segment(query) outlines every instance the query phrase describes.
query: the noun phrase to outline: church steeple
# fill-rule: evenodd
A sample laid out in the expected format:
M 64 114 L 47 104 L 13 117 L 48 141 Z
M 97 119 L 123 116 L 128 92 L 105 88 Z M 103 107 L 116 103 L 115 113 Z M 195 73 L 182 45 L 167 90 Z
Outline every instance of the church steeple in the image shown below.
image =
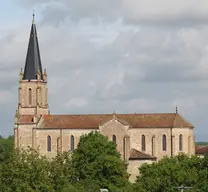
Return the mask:
M 33 18 L 28 48 L 27 53 L 26 61 L 24 71 L 23 73 L 22 68 L 19 75 L 19 88 L 18 93 L 19 91 L 18 113 L 21 115 L 37 115 L 37 116 L 41 115 L 48 114 L 48 96 L 47 79 L 47 75 L 46 70 L 42 71 L 42 69 L 39 49 L 36 28 L 34 20 L 34 15 L 33 13 Z
M 33 17 L 31 29 L 30 35 L 29 42 L 26 59 L 24 71 L 23 80 L 38 80 L 38 78 L 37 74 L 40 73 L 41 80 L 42 78 L 43 80 L 43 75 L 41 61 L 39 47 L 37 34 L 36 27 L 34 20 L 34 14 L 33 12 Z

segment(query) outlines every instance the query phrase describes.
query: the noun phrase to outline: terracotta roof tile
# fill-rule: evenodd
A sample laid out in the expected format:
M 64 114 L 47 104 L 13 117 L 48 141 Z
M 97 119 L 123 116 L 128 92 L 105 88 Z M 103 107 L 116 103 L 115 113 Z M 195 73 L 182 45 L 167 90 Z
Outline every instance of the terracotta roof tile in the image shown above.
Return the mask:
M 208 153 L 208 146 L 197 146 L 195 152 L 197 154 L 203 154 Z
M 156 160 L 156 157 L 154 157 L 150 155 L 143 152 L 139 151 L 135 149 L 131 149 L 130 153 L 129 160 Z
M 101 125 L 102 125 L 107 122 L 114 118 L 114 117 L 119 119 L 122 124 L 123 121 L 126 125 L 127 122 L 131 127 L 138 128 L 157 128 L 178 127 L 193 127 L 193 125 L 192 125 L 183 119 L 180 115 L 173 113 L 164 113 L 162 114 L 97 114 L 75 115 L 45 115 L 44 118 L 44 122 L 42 126 L 42 128 L 67 128 L 76 129 L 80 128 L 81 129 L 98 129 L 100 124 Z
M 18 123 L 22 124 L 27 123 L 33 123 L 33 117 L 35 116 L 31 115 L 21 115 L 19 118 Z
M 186 127 L 192 127 L 193 129 L 194 126 L 188 122 L 181 116 L 178 114 L 176 114 L 174 123 L 174 127 L 179 127 L 177 128 Z

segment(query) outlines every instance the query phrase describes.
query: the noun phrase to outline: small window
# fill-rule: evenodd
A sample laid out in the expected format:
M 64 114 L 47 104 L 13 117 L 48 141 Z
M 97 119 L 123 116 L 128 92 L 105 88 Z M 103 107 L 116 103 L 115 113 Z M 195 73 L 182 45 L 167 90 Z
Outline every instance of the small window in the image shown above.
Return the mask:
M 152 156 L 155 156 L 155 136 L 153 136 L 152 139 Z
M 167 145 L 166 141 L 167 143 L 166 139 L 166 135 L 163 134 L 162 139 L 162 147 L 163 151 L 166 151 L 167 146 L 165 145 Z
M 47 138 L 47 151 L 50 152 L 51 152 L 51 137 L 49 135 Z
M 141 150 L 144 151 L 146 150 L 146 146 L 145 135 L 142 135 L 141 140 Z
M 117 144 L 116 143 L 116 136 L 114 135 L 113 134 L 112 139 L 113 143 Z
M 181 133 L 179 136 L 179 151 L 183 151 L 183 137 Z
M 60 137 L 58 137 L 57 140 L 57 152 L 58 154 L 61 150 L 61 144 Z
M 74 149 L 74 136 L 72 135 L 71 134 L 70 143 L 71 141 L 70 146 L 71 148 L 70 149 L 73 153 Z
M 32 105 L 32 90 L 33 89 L 29 88 L 28 101 L 29 105 Z

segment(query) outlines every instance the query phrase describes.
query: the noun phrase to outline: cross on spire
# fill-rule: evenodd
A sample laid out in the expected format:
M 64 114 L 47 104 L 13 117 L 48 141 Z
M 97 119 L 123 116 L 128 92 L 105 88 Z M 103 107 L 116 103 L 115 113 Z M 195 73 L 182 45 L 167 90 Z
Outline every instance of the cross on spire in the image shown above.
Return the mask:
M 33 9 L 33 16 L 32 14 L 33 18 L 32 22 L 34 25 L 35 21 L 35 11 Z

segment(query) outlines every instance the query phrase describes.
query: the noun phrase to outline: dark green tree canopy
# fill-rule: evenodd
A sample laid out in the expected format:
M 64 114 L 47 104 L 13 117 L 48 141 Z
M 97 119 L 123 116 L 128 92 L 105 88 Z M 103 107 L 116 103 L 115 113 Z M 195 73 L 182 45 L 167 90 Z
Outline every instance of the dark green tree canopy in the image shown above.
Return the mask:
M 19 192 L 21 191 L 36 192 L 45 192 L 49 191 L 53 192 L 53 185 L 50 185 L 53 183 L 50 176 L 50 164 L 48 160 L 44 157 L 40 156 L 36 151 L 29 149 L 24 151 L 22 150 L 16 150 L 12 153 L 11 153 L 9 157 L 6 161 L 1 164 L 0 169 L 0 191 L 11 191 L 11 192 L 15 191 Z
M 201 158 L 195 156 L 189 157 L 184 155 L 168 158 L 167 156 L 157 163 L 149 164 L 145 164 L 140 167 L 140 174 L 135 184 L 130 184 L 128 181 L 128 175 L 126 171 L 126 166 L 120 158 L 120 154 L 116 151 L 116 145 L 98 132 L 94 132 L 81 137 L 78 147 L 73 154 L 66 152 L 58 154 L 54 159 L 47 159 L 46 157 L 40 156 L 38 152 L 32 149 L 22 150 L 13 150 L 13 138 L 11 137 L 0 139 L 0 191 L 17 192 L 27 191 L 30 192 L 56 192 L 66 192 L 70 191 L 75 192 L 95 192 L 100 190 L 100 188 L 107 188 L 111 192 L 145 192 L 149 191 L 156 192 L 174 192 L 178 190 L 173 188 L 182 185 L 194 187 L 188 191 L 197 192 L 197 191 L 208 192 L 208 156 Z
M 189 157 L 185 155 L 181 155 L 173 157 L 165 157 L 160 161 L 156 163 L 150 164 L 145 164 L 139 168 L 141 175 L 137 179 L 135 186 L 137 190 L 143 191 L 164 192 L 162 191 L 171 192 L 176 191 L 176 187 L 181 186 L 181 185 L 185 186 L 194 187 L 188 191 L 208 191 L 208 164 L 208 158 L 206 157 L 202 159 L 196 156 Z
M 81 137 L 79 144 L 72 156 L 72 163 L 75 175 L 74 176 L 76 180 L 84 181 L 87 180 L 93 181 L 97 186 L 104 188 L 109 188 L 112 186 L 120 187 L 124 187 L 128 182 L 128 175 L 126 169 L 125 163 L 121 160 L 120 155 L 116 149 L 116 145 L 112 142 L 108 140 L 108 138 L 104 136 L 97 132 L 92 132 L 87 135 Z
M 1 135 L 0 137 L 0 163 L 4 161 L 8 158 L 9 154 L 9 153 L 13 151 L 13 136 L 8 136 L 8 138 L 3 138 Z

